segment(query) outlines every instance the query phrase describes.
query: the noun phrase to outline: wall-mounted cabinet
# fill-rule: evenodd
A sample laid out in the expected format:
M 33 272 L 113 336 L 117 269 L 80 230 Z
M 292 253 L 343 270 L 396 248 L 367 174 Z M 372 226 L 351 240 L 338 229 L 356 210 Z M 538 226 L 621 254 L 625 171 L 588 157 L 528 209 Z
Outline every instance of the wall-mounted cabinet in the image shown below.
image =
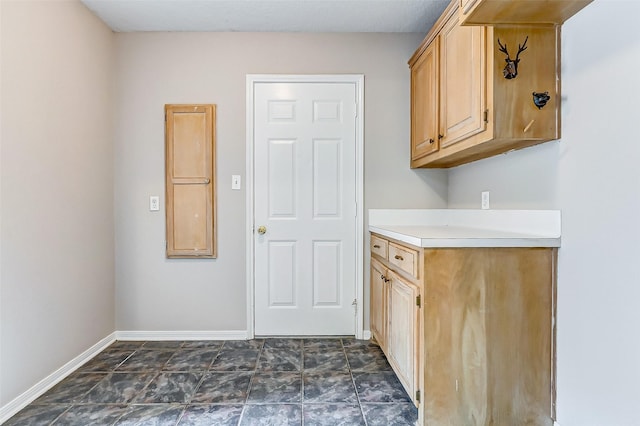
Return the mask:
M 215 105 L 165 105 L 165 116 L 166 230 L 166 254 L 168 258 L 216 258 L 216 230 L 217 226 L 215 200 Z
M 454 0 L 446 10 L 410 60 L 411 76 L 411 167 L 452 167 L 494 155 L 560 138 L 560 77 L 559 70 L 560 26 L 461 26 L 458 5 Z M 549 97 L 544 106 L 534 101 L 534 93 Z
M 594 0 L 458 0 L 460 7 L 460 12 L 462 25 L 492 25 L 515 24 L 555 24 L 560 25 Z

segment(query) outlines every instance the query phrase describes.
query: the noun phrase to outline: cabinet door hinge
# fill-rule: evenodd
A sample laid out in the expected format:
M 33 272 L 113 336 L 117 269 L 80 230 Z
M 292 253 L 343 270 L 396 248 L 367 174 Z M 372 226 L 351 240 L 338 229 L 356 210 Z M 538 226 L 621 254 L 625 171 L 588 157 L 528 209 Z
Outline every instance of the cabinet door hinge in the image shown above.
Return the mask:
M 420 390 L 418 390 L 415 392 L 415 396 L 416 402 L 420 402 L 421 394 Z
M 416 306 L 421 307 L 421 295 L 417 295 L 419 296 L 416 296 Z
M 484 122 L 487 123 L 488 123 L 488 115 L 489 111 L 487 108 L 484 112 Z
M 357 308 L 357 299 L 353 299 L 352 305 L 354 308 L 354 312 L 357 316 L 358 309 Z

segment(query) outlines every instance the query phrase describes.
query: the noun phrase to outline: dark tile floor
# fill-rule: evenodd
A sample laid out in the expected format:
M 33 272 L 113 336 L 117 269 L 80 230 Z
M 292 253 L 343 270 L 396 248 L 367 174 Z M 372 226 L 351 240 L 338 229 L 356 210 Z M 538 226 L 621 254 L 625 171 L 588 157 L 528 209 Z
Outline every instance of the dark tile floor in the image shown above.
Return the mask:
M 258 339 L 247 341 L 231 341 L 141 342 L 119 341 L 110 346 L 9 420 L 5 425 L 56 425 L 84 426 L 89 425 L 204 425 L 208 426 L 239 425 L 320 425 L 369 426 L 414 425 L 417 418 L 417 411 L 394 374 L 380 349 L 370 342 L 351 339 Z

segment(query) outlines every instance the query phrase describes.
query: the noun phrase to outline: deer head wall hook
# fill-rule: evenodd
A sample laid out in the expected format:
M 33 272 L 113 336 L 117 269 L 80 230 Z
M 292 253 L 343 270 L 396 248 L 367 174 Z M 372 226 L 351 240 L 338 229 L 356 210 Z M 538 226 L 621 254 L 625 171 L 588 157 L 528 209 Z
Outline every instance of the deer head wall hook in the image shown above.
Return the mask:
M 507 49 L 507 45 L 502 45 L 499 39 L 498 40 L 499 50 L 507 55 L 505 59 L 506 65 L 503 70 L 503 74 L 506 79 L 512 79 L 517 77 L 518 70 L 519 56 L 523 51 L 527 49 L 526 45 L 528 40 L 528 35 L 523 44 L 518 46 L 518 51 L 515 59 L 511 59 Z

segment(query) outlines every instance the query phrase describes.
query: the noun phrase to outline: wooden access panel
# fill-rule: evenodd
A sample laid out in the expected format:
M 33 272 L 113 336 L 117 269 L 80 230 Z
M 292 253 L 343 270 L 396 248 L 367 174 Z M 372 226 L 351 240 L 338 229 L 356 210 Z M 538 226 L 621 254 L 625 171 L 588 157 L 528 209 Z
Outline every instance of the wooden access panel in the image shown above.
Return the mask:
M 167 244 L 166 253 L 168 258 L 215 258 L 217 254 L 216 233 L 217 228 L 215 199 L 215 105 L 165 105 L 166 213 L 166 232 Z

